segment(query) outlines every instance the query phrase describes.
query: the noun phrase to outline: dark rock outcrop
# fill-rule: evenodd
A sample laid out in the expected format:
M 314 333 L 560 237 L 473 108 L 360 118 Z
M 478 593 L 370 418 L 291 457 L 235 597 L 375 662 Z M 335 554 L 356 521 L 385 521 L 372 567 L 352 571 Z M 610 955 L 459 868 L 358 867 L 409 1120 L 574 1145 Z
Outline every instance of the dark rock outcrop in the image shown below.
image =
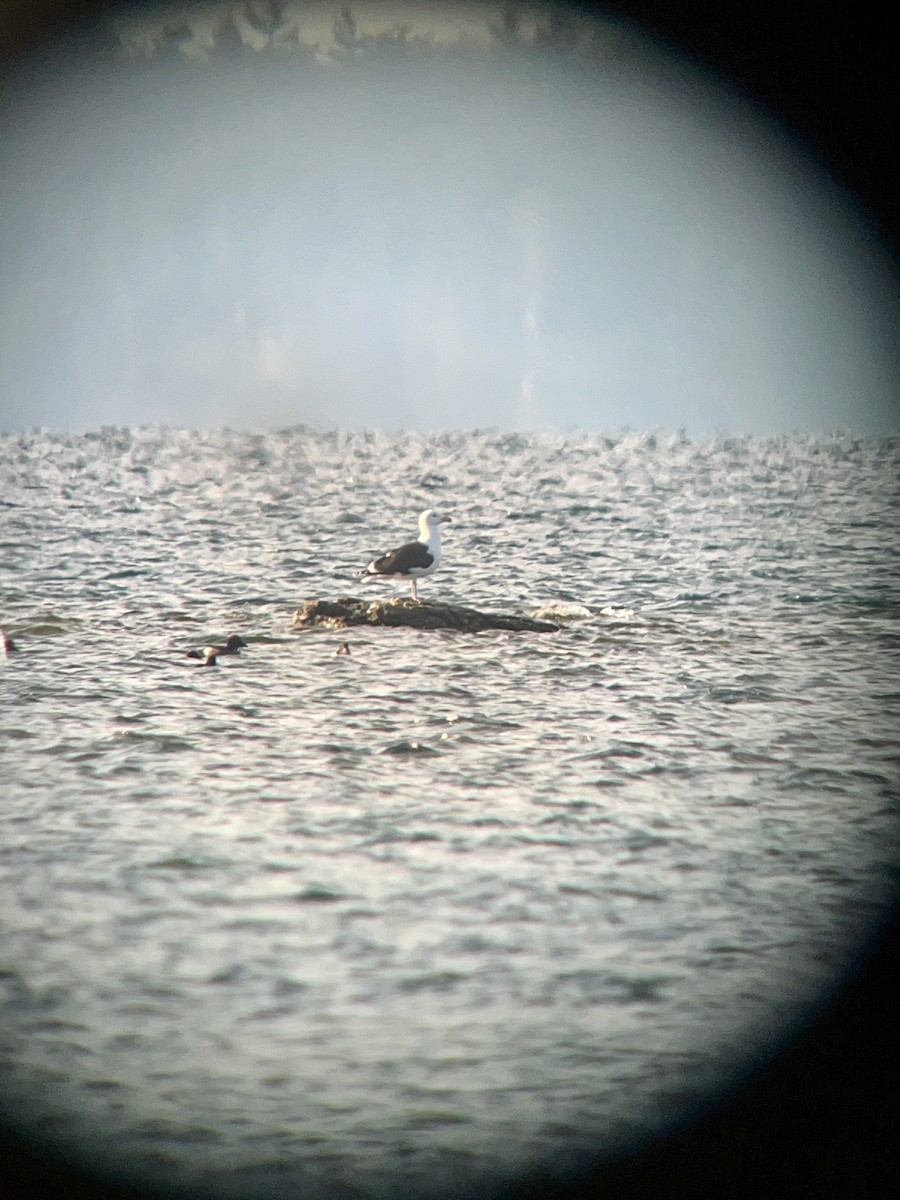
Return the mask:
M 316 626 L 339 629 L 360 625 L 454 630 L 471 633 L 493 630 L 533 632 L 555 632 L 561 627 L 557 624 L 520 615 L 489 613 L 455 605 L 421 602 L 417 603 L 408 598 L 395 598 L 384 601 L 342 597 L 332 601 L 318 599 L 306 601 L 294 614 L 293 628 Z

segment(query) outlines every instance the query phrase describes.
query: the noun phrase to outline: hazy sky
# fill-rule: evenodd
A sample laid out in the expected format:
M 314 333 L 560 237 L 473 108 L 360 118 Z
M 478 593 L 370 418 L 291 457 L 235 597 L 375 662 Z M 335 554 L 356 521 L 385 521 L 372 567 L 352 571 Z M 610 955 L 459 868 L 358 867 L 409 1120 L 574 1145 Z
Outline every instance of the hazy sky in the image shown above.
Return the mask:
M 75 429 L 159 421 L 195 426 L 372 425 L 390 428 L 677 428 L 770 433 L 848 428 L 875 435 L 899 430 L 897 292 L 881 249 L 847 198 L 752 108 L 612 24 L 564 23 L 548 9 L 521 6 L 519 22 L 503 22 L 499 6 L 351 3 L 290 3 L 139 8 L 97 26 L 92 37 L 23 62 L 4 88 L 0 139 L 0 428 L 42 425 Z

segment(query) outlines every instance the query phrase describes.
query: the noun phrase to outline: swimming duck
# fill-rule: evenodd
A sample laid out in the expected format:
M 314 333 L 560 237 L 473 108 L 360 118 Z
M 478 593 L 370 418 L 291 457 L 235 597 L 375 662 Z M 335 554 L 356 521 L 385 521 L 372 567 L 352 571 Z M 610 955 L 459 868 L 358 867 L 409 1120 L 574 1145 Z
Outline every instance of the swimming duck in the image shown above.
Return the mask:
M 243 647 L 248 645 L 239 635 L 234 634 L 228 637 L 224 644 L 206 646 L 201 650 L 191 650 L 187 652 L 186 657 L 198 659 L 208 659 L 212 657 L 214 661 L 217 656 L 235 654 Z

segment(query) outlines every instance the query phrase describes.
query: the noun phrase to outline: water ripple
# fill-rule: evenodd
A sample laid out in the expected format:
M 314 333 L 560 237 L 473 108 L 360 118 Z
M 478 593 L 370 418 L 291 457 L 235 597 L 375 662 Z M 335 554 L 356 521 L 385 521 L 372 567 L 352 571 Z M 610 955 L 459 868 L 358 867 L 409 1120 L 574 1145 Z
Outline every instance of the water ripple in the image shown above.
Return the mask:
M 4 803 L 0 818 L 3 1066 L 21 1109 L 74 1145 L 102 1131 L 110 1155 L 145 1178 L 182 1185 L 228 1177 L 234 1197 L 280 1189 L 286 1176 L 328 1196 L 360 1178 L 371 1197 L 420 1193 L 454 1171 L 504 1186 L 523 1159 L 594 1144 L 599 1129 L 637 1137 L 676 1113 L 678 1095 L 719 1085 L 746 1061 L 749 1029 L 781 1030 L 841 976 L 896 893 L 900 804 L 897 529 L 900 440 L 711 438 L 696 444 L 677 434 L 523 435 L 286 429 L 269 433 L 108 428 L 94 433 L 0 435 L 4 624 L 21 648 L 0 661 Z M 290 630 L 292 611 L 308 596 L 392 591 L 354 575 L 373 553 L 414 532 L 418 509 L 438 504 L 452 511 L 443 566 L 421 592 L 453 602 L 547 614 L 565 626 L 555 635 L 354 632 L 351 657 L 334 656 L 341 633 Z M 249 645 L 203 670 L 183 654 L 238 631 Z

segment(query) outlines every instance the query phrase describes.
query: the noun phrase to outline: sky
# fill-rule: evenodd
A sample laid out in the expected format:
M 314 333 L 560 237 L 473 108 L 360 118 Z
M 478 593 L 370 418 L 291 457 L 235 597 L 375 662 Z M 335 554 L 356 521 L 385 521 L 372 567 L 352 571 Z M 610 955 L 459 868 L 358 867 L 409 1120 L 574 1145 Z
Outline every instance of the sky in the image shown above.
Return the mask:
M 753 105 L 623 25 L 526 4 L 505 15 L 498 4 L 284 2 L 130 7 L 20 64 L 4 83 L 0 143 L 0 430 L 162 423 L 195 427 L 372 426 L 390 429 L 683 429 L 688 433 L 825 433 L 843 429 L 877 437 L 899 431 L 897 279 L 881 246 L 848 195 Z

